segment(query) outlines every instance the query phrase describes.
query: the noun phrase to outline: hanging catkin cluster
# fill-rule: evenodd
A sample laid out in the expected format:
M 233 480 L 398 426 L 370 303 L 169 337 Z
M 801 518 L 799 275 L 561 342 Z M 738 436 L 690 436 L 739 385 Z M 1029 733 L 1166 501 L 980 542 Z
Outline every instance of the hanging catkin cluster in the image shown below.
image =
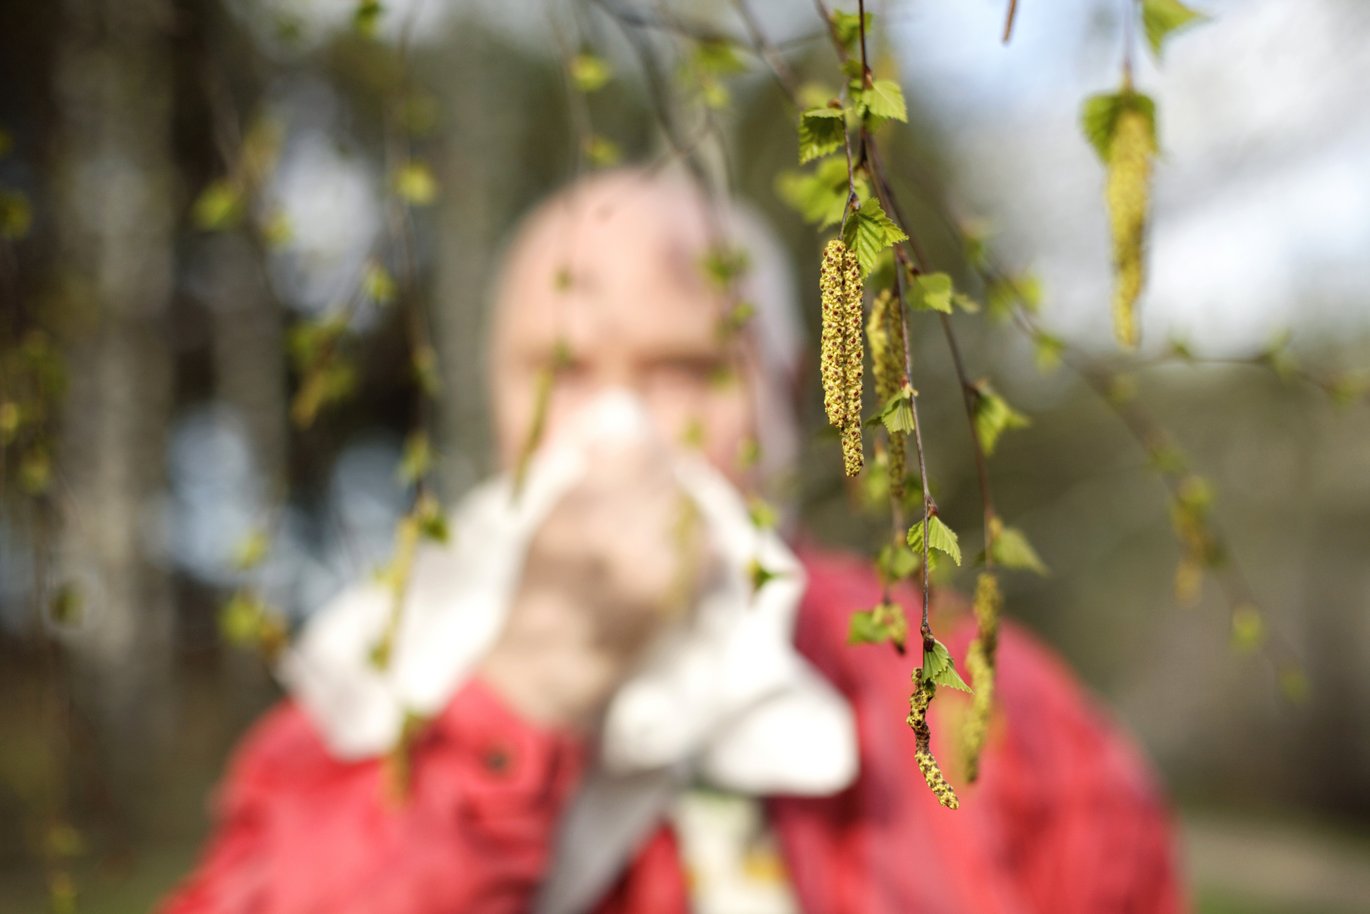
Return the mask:
M 985 572 L 979 575 L 974 601 L 974 610 L 977 622 L 977 635 L 968 648 L 966 664 L 974 689 L 971 712 L 962 729 L 963 749 L 967 780 L 973 782 L 978 778 L 981 754 L 984 746 L 993 705 L 999 612 L 1002 605 L 1002 595 L 993 573 Z
M 820 364 L 826 414 L 830 423 L 841 431 L 845 475 L 854 476 L 860 472 L 863 462 L 861 422 L 863 344 L 862 339 L 862 288 L 858 258 L 840 239 L 832 239 L 825 248 L 820 273 L 822 324 L 820 347 Z
M 906 721 L 914 732 L 916 739 L 915 759 L 929 788 L 942 806 L 951 809 L 959 808 L 959 800 L 950 784 L 946 780 L 930 748 L 930 730 L 927 720 L 927 713 L 937 688 L 932 682 L 924 681 L 921 668 L 913 672 L 914 690 L 910 697 L 910 712 Z
M 1149 183 L 1156 146 L 1152 122 L 1137 106 L 1125 105 L 1119 113 L 1108 152 L 1106 194 L 1112 235 L 1116 287 L 1113 302 L 1115 332 L 1120 345 L 1134 347 L 1140 338 L 1135 310 L 1144 282 L 1143 246 L 1149 199 Z
M 890 289 L 884 289 L 874 298 L 866 329 L 867 340 L 870 348 L 877 400 L 883 405 L 900 392 L 905 385 L 905 364 L 906 352 L 903 322 Z M 903 489 L 906 432 L 889 432 L 888 474 L 892 495 L 902 499 Z

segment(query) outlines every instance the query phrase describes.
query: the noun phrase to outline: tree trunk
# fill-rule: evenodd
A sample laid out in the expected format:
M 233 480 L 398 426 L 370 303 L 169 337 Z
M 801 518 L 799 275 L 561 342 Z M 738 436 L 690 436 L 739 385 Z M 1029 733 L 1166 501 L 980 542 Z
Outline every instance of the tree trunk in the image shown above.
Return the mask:
M 169 582 L 148 524 L 164 481 L 165 440 L 172 399 L 173 354 L 168 317 L 172 289 L 173 173 L 170 149 L 172 91 L 168 28 L 171 10 L 158 0 L 64 0 L 64 30 L 58 40 L 54 94 L 58 114 L 52 196 L 60 256 L 62 332 L 71 382 L 64 414 L 59 464 L 64 510 L 60 563 L 80 586 L 85 618 L 68 639 L 75 663 L 77 707 L 92 724 L 100 758 L 120 796 L 155 774 L 145 768 L 169 735 L 172 611 Z

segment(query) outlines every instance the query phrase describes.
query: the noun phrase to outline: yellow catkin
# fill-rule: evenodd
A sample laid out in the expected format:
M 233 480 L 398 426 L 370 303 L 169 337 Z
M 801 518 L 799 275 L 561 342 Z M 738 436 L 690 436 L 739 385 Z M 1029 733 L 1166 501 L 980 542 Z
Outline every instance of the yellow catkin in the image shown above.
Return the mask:
M 929 788 L 942 806 L 951 809 L 959 808 L 959 800 L 954 790 L 944 776 L 930 748 L 930 730 L 927 720 L 927 712 L 937 690 L 933 683 L 924 681 L 920 669 L 913 672 L 914 690 L 910 697 L 910 712 L 906 721 L 916 736 L 915 760 Z
M 977 635 L 967 650 L 966 665 L 974 690 L 970 715 L 963 726 L 962 735 L 963 754 L 967 780 L 973 782 L 978 778 L 981 756 L 988 730 L 994 699 L 998 622 L 1003 600 L 996 577 L 987 571 L 978 577 L 974 605 L 977 622 Z
M 825 409 L 829 422 L 841 432 L 845 472 L 849 476 L 858 475 L 863 463 L 861 420 L 863 341 L 861 332 L 862 318 L 862 289 L 858 257 L 839 239 L 832 239 L 825 248 L 820 271 L 822 318 L 820 346 L 820 365 Z
M 1119 113 L 1108 153 L 1106 195 L 1112 235 L 1115 282 L 1113 309 L 1116 336 L 1120 344 L 1127 347 L 1135 347 L 1140 337 L 1135 308 L 1144 283 L 1143 243 L 1149 204 L 1149 185 L 1156 146 L 1150 119 L 1136 107 L 1126 106 Z
M 905 362 L 906 354 L 902 319 L 891 291 L 885 288 L 874 298 L 866 328 L 867 341 L 871 352 L 872 369 L 878 403 L 883 406 L 904 387 L 905 379 Z M 889 433 L 888 470 L 889 484 L 894 498 L 902 498 L 905 467 L 905 432 Z

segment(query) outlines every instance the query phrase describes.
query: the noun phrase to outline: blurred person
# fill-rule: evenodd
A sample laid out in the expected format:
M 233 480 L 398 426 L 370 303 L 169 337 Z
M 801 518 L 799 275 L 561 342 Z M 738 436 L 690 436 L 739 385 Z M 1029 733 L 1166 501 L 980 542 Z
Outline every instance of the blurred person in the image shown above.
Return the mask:
M 794 534 L 782 505 L 781 533 L 748 517 L 749 498 L 777 492 L 799 442 L 795 399 L 804 343 L 785 255 L 755 217 L 735 206 L 714 206 L 686 179 L 626 169 L 581 180 L 533 211 L 506 252 L 495 294 L 488 377 L 501 475 L 468 495 L 451 517 L 451 546 L 428 545 L 417 557 L 398 618 L 386 585 L 358 585 L 313 617 L 281 666 L 289 696 L 244 738 L 217 796 L 217 824 L 202 862 L 166 903 L 165 914 L 424 914 L 442 912 L 848 912 L 866 914 L 1093 914 L 1183 911 L 1168 813 L 1147 767 L 1056 658 L 1011 624 L 1001 634 L 996 713 L 977 784 L 963 786 L 960 810 L 940 808 L 914 762 L 914 736 L 905 725 L 912 663 L 886 646 L 847 646 L 849 614 L 876 604 L 883 593 L 868 560 L 825 552 Z M 757 310 L 733 344 L 720 340 L 726 298 L 699 266 L 722 239 L 748 256 L 739 291 Z M 939 592 L 933 619 L 957 657 L 974 631 L 961 603 Z M 954 779 L 956 696 L 939 697 L 931 712 L 935 748 Z M 540 411 L 538 389 L 555 365 L 554 384 Z M 381 663 L 375 649 L 392 625 L 393 639 Z M 759 460 L 739 459 L 759 443 Z

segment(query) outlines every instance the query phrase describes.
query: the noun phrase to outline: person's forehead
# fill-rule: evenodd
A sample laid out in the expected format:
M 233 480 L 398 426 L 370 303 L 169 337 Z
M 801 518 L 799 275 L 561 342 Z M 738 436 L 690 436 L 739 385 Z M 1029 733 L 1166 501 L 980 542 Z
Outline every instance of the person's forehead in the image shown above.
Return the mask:
M 622 179 L 603 183 L 554 201 L 537 214 L 515 243 L 496 305 L 496 323 L 515 330 L 521 341 L 562 335 L 585 345 L 663 344 L 712 334 L 720 314 L 721 296 L 705 277 L 701 262 L 714 242 L 702 199 L 687 188 Z

